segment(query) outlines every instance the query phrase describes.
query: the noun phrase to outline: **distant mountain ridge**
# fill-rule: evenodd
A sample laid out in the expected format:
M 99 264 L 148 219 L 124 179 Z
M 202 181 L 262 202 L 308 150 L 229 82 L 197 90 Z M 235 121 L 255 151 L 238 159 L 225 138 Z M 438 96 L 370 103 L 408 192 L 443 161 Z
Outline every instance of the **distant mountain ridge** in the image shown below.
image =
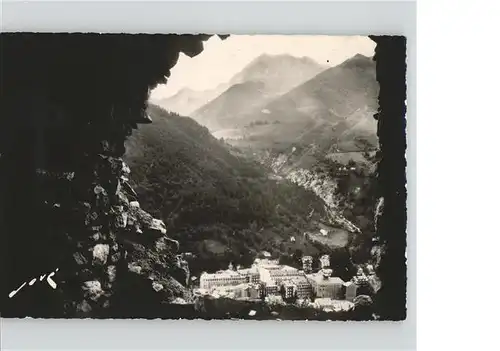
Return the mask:
M 175 94 L 169 97 L 152 99 L 151 102 L 170 111 L 186 116 L 192 116 L 195 110 L 197 115 L 201 115 L 202 111 L 196 111 L 204 105 L 208 104 L 233 86 L 248 82 L 262 82 L 265 89 L 260 90 L 261 94 L 268 92 L 273 92 L 273 95 L 284 93 L 293 87 L 304 81 L 328 67 L 320 65 L 310 58 L 306 57 L 295 57 L 287 54 L 275 55 L 262 54 L 253 60 L 227 82 L 219 84 L 216 88 L 200 91 L 194 90 L 186 87 L 180 90 Z M 298 68 L 294 74 L 287 75 L 284 70 L 295 67 Z
M 307 80 L 322 71 L 328 68 L 329 66 L 321 65 L 309 57 L 297 57 L 286 54 L 275 55 L 263 54 L 253 60 L 241 71 L 232 78 L 229 82 L 230 85 L 243 83 L 251 81 L 256 82 L 262 82 L 268 91 L 278 95 L 285 93 L 294 87 Z
M 264 54 L 251 61 L 245 68 L 230 80 L 228 89 L 214 100 L 194 111 L 190 116 L 213 131 L 226 128 L 232 128 L 236 124 L 241 127 L 246 124 L 246 120 L 239 120 L 238 117 L 263 106 L 268 102 L 304 82 L 327 68 L 311 59 L 306 57 L 299 58 L 289 55 L 268 55 Z
M 376 122 L 373 116 L 378 107 L 378 84 L 376 80 L 375 63 L 371 58 L 358 54 L 337 66 L 327 69 L 286 93 L 274 99 L 258 110 L 243 113 L 235 118 L 241 120 L 262 122 L 242 130 L 244 140 L 235 144 L 263 149 L 278 148 L 286 149 L 294 146 L 310 146 L 314 144 L 316 148 L 322 149 L 325 153 L 337 151 L 354 151 L 377 146 L 376 127 Z M 234 128 L 239 127 L 235 122 Z
M 229 87 L 229 83 L 222 83 L 215 88 L 199 91 L 188 88 L 183 88 L 173 95 L 165 98 L 151 100 L 153 103 L 166 109 L 184 116 L 188 116 L 198 108 L 208 103 L 222 93 Z

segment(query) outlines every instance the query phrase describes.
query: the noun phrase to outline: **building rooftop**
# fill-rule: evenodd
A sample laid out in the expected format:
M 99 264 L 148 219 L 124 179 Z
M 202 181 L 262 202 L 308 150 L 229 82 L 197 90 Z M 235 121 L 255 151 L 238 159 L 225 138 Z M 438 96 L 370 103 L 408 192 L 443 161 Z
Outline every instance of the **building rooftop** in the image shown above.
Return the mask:
M 344 285 L 344 281 L 341 278 L 337 277 L 329 277 L 325 278 L 321 272 L 316 273 L 307 275 L 307 278 L 312 280 L 321 285 L 338 284 Z
M 283 265 L 281 266 L 277 266 L 261 267 L 268 270 L 269 270 L 270 274 L 273 275 L 279 275 L 285 273 L 299 273 L 299 271 L 292 267 Z
M 268 280 L 266 282 L 267 287 L 268 286 L 277 286 L 276 281 L 272 279 Z
M 242 268 L 237 270 L 238 273 L 243 274 L 258 274 L 258 268 L 255 266 L 250 267 L 252 268 Z
M 207 272 L 202 273 L 201 277 L 206 278 L 223 278 L 238 277 L 242 275 L 238 273 L 238 272 L 230 270 L 227 270 L 223 271 L 219 271 L 215 273 L 205 273 Z
M 306 277 L 304 276 L 292 276 L 294 277 L 289 277 L 281 282 L 285 283 L 299 284 L 302 283 L 309 283 Z

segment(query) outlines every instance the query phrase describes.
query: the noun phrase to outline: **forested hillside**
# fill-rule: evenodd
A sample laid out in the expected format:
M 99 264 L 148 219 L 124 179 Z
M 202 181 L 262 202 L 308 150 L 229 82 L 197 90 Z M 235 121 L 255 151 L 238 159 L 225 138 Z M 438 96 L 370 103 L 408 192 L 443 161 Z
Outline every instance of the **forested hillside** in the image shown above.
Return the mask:
M 190 264 L 193 274 L 222 268 L 231 261 L 248 265 L 260 251 L 265 250 L 288 259 L 293 256 L 298 260 L 302 252 L 315 255 L 329 249 L 317 243 L 308 242 L 303 234 L 307 230 L 317 230 L 317 222 L 328 221 L 329 216 L 322 200 L 311 191 L 306 190 L 286 180 L 272 179 L 262 165 L 231 153 L 230 147 L 213 137 L 206 128 L 197 124 L 194 120 L 168 112 L 152 104 L 148 111 L 153 121 L 150 125 L 141 126 L 127 141 L 125 158 L 132 168 L 131 177 L 143 207 L 166 222 L 169 236 L 179 241 L 183 252 L 192 252 L 197 256 Z

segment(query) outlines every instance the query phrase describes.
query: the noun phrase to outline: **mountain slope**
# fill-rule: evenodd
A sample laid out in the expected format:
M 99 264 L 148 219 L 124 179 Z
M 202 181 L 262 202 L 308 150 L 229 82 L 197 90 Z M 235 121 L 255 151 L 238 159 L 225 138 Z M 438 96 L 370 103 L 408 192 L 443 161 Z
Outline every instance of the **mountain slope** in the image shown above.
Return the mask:
M 212 101 L 195 111 L 191 116 L 201 124 L 206 126 L 212 131 L 229 128 L 242 127 L 250 123 L 245 117 L 248 112 L 257 110 L 271 100 L 295 87 L 327 68 L 306 57 L 298 58 L 288 55 L 261 55 L 251 62 L 240 72 L 229 81 L 229 89 Z
M 328 249 L 321 245 L 309 242 L 302 236 L 305 231 L 317 231 L 319 222 L 329 222 L 330 216 L 321 199 L 313 193 L 290 182 L 270 179 L 267 170 L 258 164 L 232 154 L 226 145 L 213 137 L 208 130 L 191 119 L 172 114 L 152 104 L 148 112 L 153 120 L 153 124 L 141 126 L 127 141 L 125 158 L 132 170 L 131 177 L 140 199 L 141 206 L 167 223 L 169 236 L 180 242 L 181 250 L 195 253 L 198 258 L 189 264 L 194 274 L 204 270 L 220 269 L 222 264 L 232 261 L 249 265 L 259 251 L 266 250 L 278 255 L 288 255 L 298 249 L 310 254 L 317 254 Z
M 182 89 L 174 95 L 169 97 L 152 100 L 153 103 L 169 111 L 177 113 L 181 115 L 188 116 L 197 109 L 211 101 L 225 91 L 228 87 L 228 83 L 223 83 L 213 89 L 198 91 L 187 88 Z
M 361 55 L 357 55 L 336 66 L 324 71 L 304 83 L 265 105 L 261 111 L 254 113 L 249 119 L 257 120 L 274 121 L 270 124 L 255 126 L 245 129 L 243 134 L 247 140 L 238 144 L 268 149 L 280 146 L 286 149 L 292 145 L 304 147 L 313 144 L 324 153 L 339 151 L 355 151 L 376 146 L 376 123 L 373 116 L 377 109 L 378 84 L 376 80 L 375 65 L 371 58 Z
M 226 139 L 231 144 L 239 147 L 281 176 L 306 189 L 310 190 L 323 199 L 336 214 L 336 222 L 359 234 L 354 236 L 350 246 L 353 259 L 363 262 L 369 255 L 370 238 L 374 231 L 373 222 L 376 185 L 374 178 L 374 169 L 375 161 L 374 152 L 377 148 L 376 121 L 373 116 L 377 108 L 378 85 L 375 79 L 375 64 L 370 58 L 361 55 L 357 55 L 340 65 L 324 71 L 303 84 L 264 106 L 265 113 L 260 112 L 247 119 L 272 122 L 253 124 L 240 131 L 242 138 Z M 237 130 L 232 132 L 238 137 Z

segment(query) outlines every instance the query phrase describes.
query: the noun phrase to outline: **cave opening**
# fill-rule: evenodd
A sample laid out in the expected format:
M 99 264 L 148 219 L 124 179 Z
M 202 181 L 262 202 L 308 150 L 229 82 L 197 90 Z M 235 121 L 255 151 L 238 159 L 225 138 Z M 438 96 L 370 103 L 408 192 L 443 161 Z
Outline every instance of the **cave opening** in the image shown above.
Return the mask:
M 165 83 L 181 52 L 191 57 L 199 54 L 210 35 L 130 35 L 1 33 L 1 100 L 0 171 L 2 190 L 0 206 L 2 245 L 2 316 L 7 317 L 66 317 L 81 316 L 104 317 L 117 314 L 152 317 L 159 302 L 152 293 L 150 277 L 155 265 L 165 265 L 172 268 L 165 277 L 153 277 L 153 281 L 168 285 L 169 276 L 177 274 L 174 262 L 175 251 L 158 222 L 147 213 L 138 212 L 130 205 L 134 198 L 133 190 L 127 189 L 127 170 L 123 165 L 124 141 L 138 124 L 150 122 L 146 113 L 148 98 L 151 90 L 160 83 Z M 404 37 L 371 36 L 377 45 L 375 55 L 380 86 L 378 122 L 378 133 L 382 159 L 379 166 L 379 179 L 384 206 L 378 221 L 378 234 L 381 249 L 379 269 L 383 284 L 376 303 L 383 319 L 402 320 L 406 315 L 406 248 L 405 129 L 406 96 L 405 75 L 406 41 Z M 8 297 L 9 293 L 27 281 L 52 271 L 59 268 L 60 288 L 54 291 L 48 284 L 27 285 L 13 300 Z M 129 242 L 130 235 L 120 224 L 125 214 L 135 222 L 134 227 L 148 232 L 143 242 Z M 144 257 L 144 250 L 153 246 L 168 258 Z M 147 301 L 142 312 L 132 310 L 129 302 L 132 298 Z M 146 268 L 139 274 L 131 263 L 140 261 Z

